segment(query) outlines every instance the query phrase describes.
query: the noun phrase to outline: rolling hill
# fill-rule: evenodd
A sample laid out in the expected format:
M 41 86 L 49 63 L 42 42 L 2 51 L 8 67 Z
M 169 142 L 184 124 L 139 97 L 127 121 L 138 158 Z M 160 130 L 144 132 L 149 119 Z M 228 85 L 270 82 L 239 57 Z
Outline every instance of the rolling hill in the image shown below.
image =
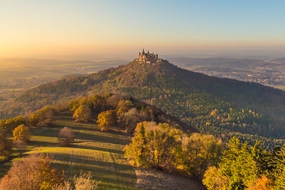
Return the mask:
M 139 55 L 139 57 L 128 64 L 84 76 L 75 76 L 48 83 L 29 90 L 24 93 L 12 102 L 7 103 L 1 110 L 1 118 L 9 117 L 21 114 L 26 114 L 38 109 L 47 104 L 60 103 L 65 102 L 77 96 L 90 95 L 107 92 L 117 93 L 131 96 L 151 104 L 180 119 L 203 133 L 209 133 L 221 137 L 226 138 L 230 135 L 237 134 L 253 135 L 257 134 L 265 137 L 282 138 L 285 136 L 285 92 L 280 90 L 254 83 L 243 82 L 231 79 L 213 77 L 179 68 L 166 60 L 160 59 L 154 54 L 145 53 Z

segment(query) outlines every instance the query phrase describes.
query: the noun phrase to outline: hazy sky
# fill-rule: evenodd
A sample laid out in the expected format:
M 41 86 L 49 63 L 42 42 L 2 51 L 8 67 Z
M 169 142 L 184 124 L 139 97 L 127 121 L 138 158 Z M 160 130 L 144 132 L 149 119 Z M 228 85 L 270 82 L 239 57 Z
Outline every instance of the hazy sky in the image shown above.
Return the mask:
M 185 53 L 198 50 L 205 51 L 230 50 L 234 51 L 247 50 L 266 50 L 271 51 L 285 49 L 285 0 L 143 0 L 41 0 L 0 0 L 0 57 L 31 57 L 55 55 L 82 55 L 106 53 L 111 54 L 121 54 L 136 53 L 143 48 L 153 51 L 165 53 L 169 52 L 173 54 Z

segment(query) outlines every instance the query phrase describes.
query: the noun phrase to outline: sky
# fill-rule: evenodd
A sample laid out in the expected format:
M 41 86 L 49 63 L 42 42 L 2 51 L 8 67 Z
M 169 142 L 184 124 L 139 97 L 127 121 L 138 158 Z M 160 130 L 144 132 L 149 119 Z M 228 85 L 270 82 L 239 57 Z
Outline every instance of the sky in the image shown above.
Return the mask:
M 163 54 L 186 55 L 196 51 L 207 52 L 227 51 L 238 52 L 245 52 L 249 51 L 264 52 L 285 51 L 285 0 L 143 0 L 40 0 L 0 0 L 0 57 L 39 57 L 58 56 L 114 54 L 135 54 L 143 48 Z

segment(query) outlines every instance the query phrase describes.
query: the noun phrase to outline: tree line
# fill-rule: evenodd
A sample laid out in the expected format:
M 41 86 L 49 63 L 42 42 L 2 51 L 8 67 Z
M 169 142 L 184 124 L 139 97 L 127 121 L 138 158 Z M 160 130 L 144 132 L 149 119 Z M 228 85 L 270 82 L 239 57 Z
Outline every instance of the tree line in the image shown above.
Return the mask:
M 221 140 L 211 135 L 206 135 L 195 133 L 186 133 L 177 128 L 171 126 L 165 123 L 145 122 L 141 122 L 136 125 L 134 136 L 130 144 L 125 147 L 125 156 L 133 166 L 151 168 L 173 172 L 182 172 L 190 176 L 201 180 L 206 187 L 211 190 L 222 189 L 248 189 L 252 190 L 257 189 L 271 190 L 275 189 L 280 190 L 285 189 L 285 145 L 275 147 L 274 150 L 266 150 L 261 147 L 258 140 L 252 147 L 246 142 L 242 143 L 237 137 L 233 137 L 226 143 Z

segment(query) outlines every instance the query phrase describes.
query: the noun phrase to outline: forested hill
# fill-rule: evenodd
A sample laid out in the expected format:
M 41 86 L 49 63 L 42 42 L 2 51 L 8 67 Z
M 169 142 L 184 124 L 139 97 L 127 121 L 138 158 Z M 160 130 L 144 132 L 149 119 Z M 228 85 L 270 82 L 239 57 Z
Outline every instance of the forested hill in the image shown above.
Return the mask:
M 64 102 L 76 96 L 85 95 L 91 95 L 99 93 L 109 92 L 126 94 L 147 102 L 160 108 L 170 114 L 178 117 L 183 121 L 195 127 L 202 132 L 209 133 L 226 138 L 231 135 L 236 134 L 256 134 L 268 137 L 285 137 L 285 92 L 280 90 L 254 83 L 248 83 L 230 79 L 225 79 L 213 77 L 179 68 L 165 60 L 161 60 L 154 63 L 141 63 L 136 59 L 130 63 L 114 68 L 107 69 L 87 76 L 71 77 L 60 80 L 36 87 L 27 91 L 19 97 L 13 102 L 11 102 L 1 110 L 1 118 L 33 111 L 47 104 Z

